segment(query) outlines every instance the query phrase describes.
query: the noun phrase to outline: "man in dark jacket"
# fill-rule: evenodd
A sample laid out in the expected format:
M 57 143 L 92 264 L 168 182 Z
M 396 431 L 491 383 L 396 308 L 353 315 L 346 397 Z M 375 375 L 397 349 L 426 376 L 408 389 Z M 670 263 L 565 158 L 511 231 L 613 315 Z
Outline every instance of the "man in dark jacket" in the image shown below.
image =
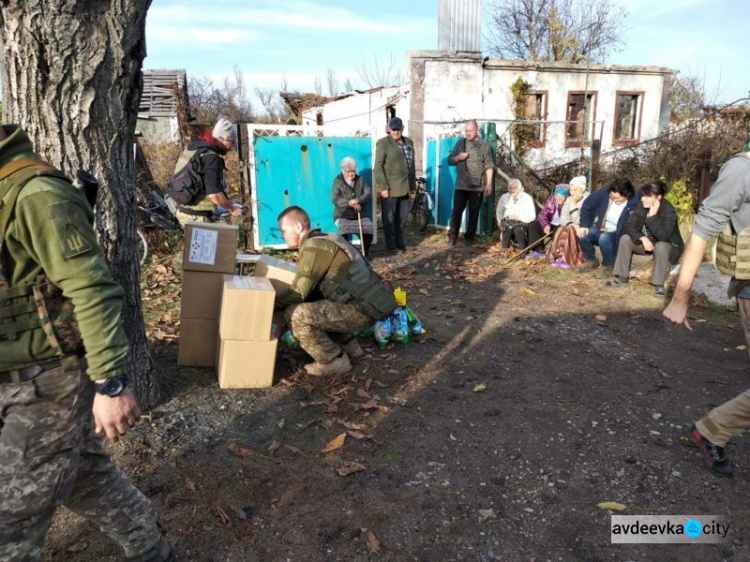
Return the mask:
M 606 286 L 616 287 L 628 284 L 629 272 L 633 254 L 645 255 L 649 254 L 653 255 L 654 265 L 651 281 L 657 296 L 665 296 L 666 292 L 664 286 L 671 265 L 678 262 L 684 248 L 684 244 L 679 229 L 677 213 L 674 207 L 664 197 L 667 191 L 667 185 L 660 180 L 644 184 L 639 191 L 642 200 L 627 220 L 626 233 L 620 240 L 613 272 L 615 276 Z
M 617 253 L 619 240 L 623 236 L 628 217 L 633 208 L 638 204 L 640 197 L 635 191 L 630 181 L 622 178 L 616 180 L 609 186 L 592 193 L 583 203 L 580 214 L 580 230 L 582 234 L 579 241 L 585 260 L 584 264 L 575 269 L 580 272 L 588 271 L 599 266 L 600 262 L 596 259 L 594 246 L 599 246 L 602 256 L 602 265 L 606 268 L 600 276 L 604 278 L 611 276 L 615 257 Z
M 213 129 L 211 135 L 206 134 L 198 139 L 190 141 L 187 148 L 180 157 L 175 168 L 175 174 L 183 169 L 191 160 L 199 159 L 198 168 L 200 172 L 202 184 L 200 192 L 196 199 L 188 204 L 179 204 L 170 194 L 169 189 L 165 198 L 170 209 L 181 224 L 192 221 L 199 222 L 209 222 L 213 220 L 215 208 L 220 207 L 228 210 L 233 217 L 239 217 L 242 213 L 241 208 L 234 205 L 227 196 L 224 175 L 225 166 L 224 157 L 236 144 L 236 127 L 226 119 L 219 119 Z
M 409 191 L 416 189 L 415 158 L 413 142 L 403 135 L 403 122 L 399 117 L 393 117 L 389 123 L 389 135 L 378 140 L 376 147 L 374 170 L 376 188 L 380 197 L 383 227 L 387 252 L 406 252 L 406 247 L 402 228 L 410 209 Z
M 470 120 L 465 125 L 465 137 L 457 142 L 448 157 L 448 165 L 457 167 L 457 175 L 453 200 L 453 205 L 448 240 L 451 246 L 456 244 L 462 217 L 467 204 L 469 209 L 464 237 L 465 242 L 469 244 L 473 242 L 475 237 L 483 194 L 488 197 L 492 190 L 492 183 L 494 168 L 494 162 L 489 144 L 478 136 L 478 123 L 474 120 Z

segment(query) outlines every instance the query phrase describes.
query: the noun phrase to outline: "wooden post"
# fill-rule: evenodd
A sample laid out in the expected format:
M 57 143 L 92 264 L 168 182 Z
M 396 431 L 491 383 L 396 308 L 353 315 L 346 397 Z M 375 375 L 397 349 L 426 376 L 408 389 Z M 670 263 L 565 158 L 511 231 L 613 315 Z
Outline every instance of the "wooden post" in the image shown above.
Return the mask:
M 700 178 L 700 184 L 698 198 L 698 204 L 700 204 L 709 194 L 711 183 L 710 171 L 711 163 L 711 150 L 708 146 L 703 153 L 703 155 Z
M 598 138 L 592 141 L 591 148 L 591 166 L 590 189 L 592 193 L 598 189 L 598 187 L 600 168 L 601 142 Z

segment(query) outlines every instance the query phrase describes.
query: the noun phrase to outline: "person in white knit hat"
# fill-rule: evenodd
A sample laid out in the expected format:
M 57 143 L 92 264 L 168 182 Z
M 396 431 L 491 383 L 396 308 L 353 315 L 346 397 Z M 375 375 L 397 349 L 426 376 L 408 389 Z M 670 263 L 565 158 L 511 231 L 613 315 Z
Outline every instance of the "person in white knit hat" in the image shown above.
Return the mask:
M 224 156 L 235 147 L 237 140 L 237 126 L 225 118 L 221 118 L 216 122 L 211 134 L 206 133 L 197 139 L 191 141 L 180 157 L 175 168 L 175 174 L 170 181 L 165 200 L 181 225 L 191 221 L 210 222 L 215 219 L 215 210 L 219 207 L 228 210 L 233 217 L 239 217 L 243 211 L 241 206 L 233 204 L 227 195 L 224 174 L 225 167 Z

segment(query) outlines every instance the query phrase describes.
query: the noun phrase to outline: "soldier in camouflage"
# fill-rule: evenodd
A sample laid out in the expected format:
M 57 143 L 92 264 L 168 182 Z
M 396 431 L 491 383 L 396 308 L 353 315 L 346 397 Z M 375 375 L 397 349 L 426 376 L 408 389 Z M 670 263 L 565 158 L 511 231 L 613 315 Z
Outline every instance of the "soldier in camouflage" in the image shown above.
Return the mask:
M 291 206 L 278 216 L 279 227 L 289 249 L 300 248 L 297 273 L 289 289 L 276 299 L 276 309 L 284 310 L 286 321 L 300 346 L 316 361 L 305 366 L 307 372 L 314 375 L 333 375 L 347 373 L 351 368 L 351 360 L 363 354 L 360 346 L 350 333 L 368 328 L 377 320 L 389 316 L 396 305 L 392 288 L 375 273 L 357 250 L 338 234 L 324 234 L 318 229 L 311 229 L 309 215 L 301 207 Z
M 127 340 L 120 322 L 123 292 L 111 277 L 92 228 L 93 214 L 85 196 L 35 155 L 27 134 L 16 126 L 0 126 L 0 559 L 4 562 L 37 561 L 56 506 L 62 505 L 92 521 L 122 546 L 129 561 L 156 562 L 176 560 L 160 530 L 151 503 L 129 482 L 103 450 L 98 433 L 117 441 L 141 416 L 126 377 Z

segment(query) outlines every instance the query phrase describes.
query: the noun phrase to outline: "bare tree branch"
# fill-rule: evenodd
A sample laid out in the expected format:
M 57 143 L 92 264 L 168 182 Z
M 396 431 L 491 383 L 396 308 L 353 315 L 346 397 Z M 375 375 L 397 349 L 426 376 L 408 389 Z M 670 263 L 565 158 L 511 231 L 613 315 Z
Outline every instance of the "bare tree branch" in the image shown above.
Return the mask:
M 627 14 L 623 8 L 614 4 L 612 0 L 493 0 L 488 4 L 487 13 L 490 28 L 484 41 L 491 55 L 510 59 L 562 61 L 576 63 L 588 60 L 599 62 L 605 60 L 608 54 L 622 45 L 622 36 L 625 29 L 624 24 Z
M 402 84 L 405 80 L 401 70 L 395 67 L 395 63 L 392 52 L 387 62 L 382 62 L 375 54 L 369 63 L 363 62 L 358 69 L 358 74 L 360 78 L 368 87 L 373 88 L 382 86 L 384 87 Z
M 326 82 L 329 96 L 333 97 L 339 94 L 339 88 L 335 70 L 330 67 L 326 69 Z

